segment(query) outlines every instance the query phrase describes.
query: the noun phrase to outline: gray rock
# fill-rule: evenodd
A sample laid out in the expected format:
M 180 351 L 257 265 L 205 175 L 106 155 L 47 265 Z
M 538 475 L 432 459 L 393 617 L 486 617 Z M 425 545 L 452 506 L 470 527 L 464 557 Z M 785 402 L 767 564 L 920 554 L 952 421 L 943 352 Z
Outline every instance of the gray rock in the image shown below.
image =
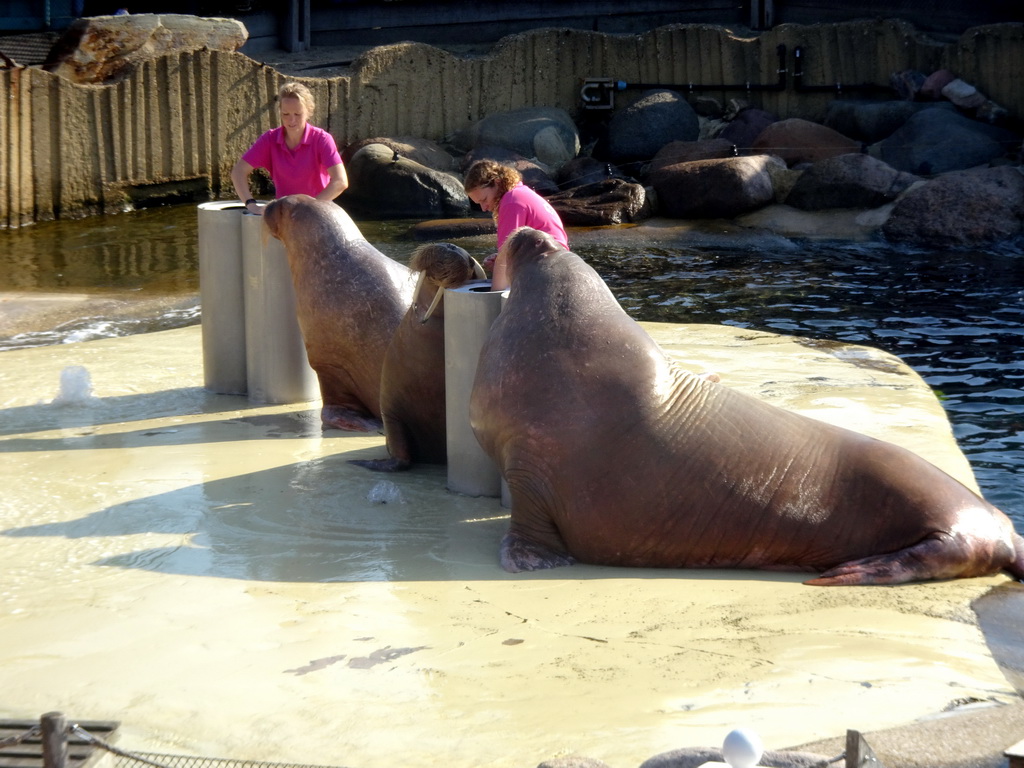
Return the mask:
M 533 158 L 548 166 L 556 168 L 578 155 L 580 147 L 579 135 L 573 120 L 564 109 L 551 107 L 527 107 L 489 115 L 471 124 L 453 137 L 452 144 L 463 153 L 482 146 L 491 145 L 509 150 L 525 158 Z
M 569 757 L 555 758 L 543 762 L 538 765 L 538 768 L 610 768 L 607 764 L 602 761 L 597 759 L 579 756 L 573 756 Z
M 894 100 L 879 101 L 857 100 L 834 100 L 827 106 L 823 124 L 850 138 L 870 144 L 885 139 L 905 124 L 910 117 L 921 110 L 940 108 L 955 110 L 952 104 L 944 103 L 940 105 L 931 103 L 913 102 Z
M 897 203 L 881 230 L 890 241 L 937 248 L 985 246 L 1011 238 L 1021 233 L 1024 214 L 1024 176 L 1016 167 L 1003 166 L 948 173 L 912 188 Z
M 756 209 L 774 202 L 774 190 L 769 169 L 772 165 L 785 167 L 780 159 L 769 156 L 753 156 L 704 160 L 677 164 L 663 168 L 651 174 L 651 183 L 657 194 L 661 209 L 665 215 L 674 218 L 730 218 Z
M 486 159 L 515 168 L 520 174 L 525 185 L 542 195 L 549 195 L 558 191 L 558 186 L 550 175 L 547 169 L 515 152 L 509 149 L 494 145 L 483 145 L 472 150 L 464 156 L 461 164 L 463 175 L 474 162 Z
M 663 89 L 645 91 L 640 97 L 625 108 L 611 116 L 608 127 L 608 154 L 613 162 L 620 163 L 650 160 L 664 145 L 674 141 L 692 141 L 697 139 L 700 129 L 698 116 L 683 96 L 675 91 Z
M 950 110 L 933 108 L 920 111 L 911 116 L 903 126 L 887 138 L 870 146 L 869 153 L 899 170 L 925 176 L 965 169 L 986 164 L 1020 145 L 1020 137 L 1009 130 L 970 119 Z
M 857 153 L 837 156 L 817 162 L 801 174 L 785 199 L 786 204 L 807 211 L 837 208 L 875 208 L 893 200 L 920 178 L 897 170 L 879 160 L 863 154 Z
M 350 185 L 338 202 L 351 213 L 379 218 L 418 218 L 464 216 L 469 214 L 470 202 L 460 179 L 455 175 L 435 170 L 400 155 L 396 156 L 393 149 L 382 144 L 368 144 L 352 156 L 346 168 Z
M 742 149 L 749 149 L 757 137 L 772 123 L 779 119 L 774 114 L 755 108 L 748 108 L 741 111 L 718 133 L 717 137 L 726 140 Z

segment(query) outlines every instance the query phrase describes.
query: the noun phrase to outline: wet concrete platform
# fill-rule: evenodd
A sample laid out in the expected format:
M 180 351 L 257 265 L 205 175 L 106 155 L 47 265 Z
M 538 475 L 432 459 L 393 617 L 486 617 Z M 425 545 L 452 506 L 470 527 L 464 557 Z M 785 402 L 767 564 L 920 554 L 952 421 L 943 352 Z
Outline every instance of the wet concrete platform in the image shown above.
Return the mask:
M 550 758 L 587 756 L 623 768 L 681 747 L 716 747 L 732 727 L 753 727 L 771 750 L 841 738 L 849 727 L 863 732 L 889 768 L 914 765 L 914 754 L 883 753 L 871 736 L 902 727 L 916 733 L 940 716 L 948 723 L 975 712 L 1002 727 L 994 737 L 974 722 L 956 743 L 970 752 L 931 751 L 932 766 L 1000 765 L 1005 750 L 1024 736 L 1019 695 L 995 658 L 970 604 L 995 590 L 1017 588 L 1003 576 L 885 588 L 811 588 L 796 574 L 737 571 L 661 571 L 580 566 L 535 574 L 506 574 L 497 564 L 497 548 L 508 519 L 497 500 L 449 494 L 441 466 L 385 477 L 348 465 L 347 459 L 384 456 L 383 437 L 320 430 L 317 402 L 268 406 L 203 391 L 200 330 L 193 328 L 0 353 L 0 556 L 4 565 L 0 607 L 0 715 L 21 719 L 56 710 L 121 721 L 121 748 L 239 759 L 371 768 L 390 766 L 533 766 Z M 715 369 L 726 383 L 781 405 L 904 444 L 973 486 L 973 479 L 937 400 L 920 378 L 894 357 L 866 347 L 824 345 L 730 327 L 644 325 L 691 370 Z M 60 377 L 72 365 L 86 369 L 92 392 L 60 402 Z

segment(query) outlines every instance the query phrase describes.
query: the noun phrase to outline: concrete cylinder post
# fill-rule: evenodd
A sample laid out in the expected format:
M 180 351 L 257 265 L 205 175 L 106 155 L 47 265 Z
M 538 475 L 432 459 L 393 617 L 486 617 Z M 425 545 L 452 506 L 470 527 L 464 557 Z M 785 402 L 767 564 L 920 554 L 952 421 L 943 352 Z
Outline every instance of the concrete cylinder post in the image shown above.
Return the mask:
M 262 216 L 242 214 L 242 233 L 247 374 L 249 399 L 254 402 L 276 404 L 310 401 L 320 398 L 318 379 L 309 364 L 297 317 L 295 293 L 286 254 L 282 242 L 264 232 Z
M 241 222 L 244 206 L 238 201 L 205 202 L 198 206 L 198 248 L 204 387 L 214 393 L 243 395 L 247 393 L 245 322 L 243 294 L 243 265 L 241 237 Z
M 480 353 L 492 323 L 500 312 L 502 292 L 490 291 L 490 281 L 474 281 L 455 289 L 446 289 L 444 297 L 445 329 L 445 367 L 447 458 L 447 487 L 451 491 L 471 496 L 500 496 L 502 481 L 498 468 L 480 446 L 470 426 L 469 403 Z

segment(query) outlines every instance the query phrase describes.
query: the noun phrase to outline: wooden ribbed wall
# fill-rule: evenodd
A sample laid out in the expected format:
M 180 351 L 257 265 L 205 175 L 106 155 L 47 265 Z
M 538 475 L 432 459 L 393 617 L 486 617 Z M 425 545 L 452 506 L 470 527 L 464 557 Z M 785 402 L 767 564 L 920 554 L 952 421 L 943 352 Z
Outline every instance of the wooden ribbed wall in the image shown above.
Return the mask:
M 904 22 L 875 20 L 835 24 L 785 25 L 749 38 L 735 36 L 724 28 L 705 24 L 666 27 L 636 36 L 548 28 L 503 39 L 488 56 L 458 57 L 428 45 L 405 43 L 368 50 L 347 77 L 305 79 L 319 102 L 314 122 L 328 129 L 341 144 L 372 136 L 415 136 L 440 140 L 485 115 L 525 106 L 557 106 L 577 115 L 582 79 L 607 76 L 627 82 L 690 84 L 776 83 L 778 70 L 777 45 L 786 45 L 790 70 L 796 46 L 803 48 L 805 84 L 887 84 L 891 73 L 912 68 L 926 73 L 945 66 L 973 84 L 1020 119 L 1024 111 L 1024 24 L 972 28 L 953 44 L 934 41 Z M 284 76 L 238 53 L 201 52 L 163 57 L 144 64 L 127 80 L 114 86 L 79 86 L 39 70 L 0 70 L 4 98 L 0 107 L 0 226 L 121 209 L 151 185 L 188 186 L 218 196 L 232 194 L 228 171 L 235 160 L 261 132 L 277 124 L 273 97 Z M 820 120 L 833 93 L 801 93 L 793 88 L 791 73 L 786 91 L 707 92 L 720 99 L 741 98 L 781 116 Z M 624 106 L 637 92 L 618 94 L 616 107 Z

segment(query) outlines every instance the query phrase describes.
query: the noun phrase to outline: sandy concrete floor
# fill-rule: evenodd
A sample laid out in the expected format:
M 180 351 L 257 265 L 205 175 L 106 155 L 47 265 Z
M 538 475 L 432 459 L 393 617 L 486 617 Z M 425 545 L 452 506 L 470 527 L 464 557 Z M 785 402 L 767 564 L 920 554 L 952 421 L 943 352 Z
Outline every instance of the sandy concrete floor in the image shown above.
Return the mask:
M 347 458 L 383 456 L 383 438 L 319 430 L 317 402 L 271 407 L 203 391 L 199 328 L 160 333 L 0 353 L 0 479 L 6 488 L 0 499 L 0 715 L 29 718 L 58 709 L 73 718 L 121 720 L 124 748 L 232 758 L 373 768 L 395 766 L 531 766 L 555 756 L 584 755 L 624 768 L 676 747 L 718 746 L 728 730 L 740 725 L 756 729 L 770 750 L 911 723 L 968 700 L 1008 705 L 1019 698 L 994 660 L 969 603 L 1010 580 L 1000 577 L 884 588 L 811 588 L 798 575 L 737 571 L 646 571 L 578 566 L 537 574 L 507 575 L 497 564 L 497 546 L 508 519 L 497 501 L 447 493 L 441 466 L 383 478 L 347 464 Z M 863 347 L 806 346 L 788 338 L 722 326 L 645 326 L 692 369 L 717 369 L 725 383 L 818 417 L 863 429 L 912 448 L 970 484 L 974 482 L 935 397 L 898 359 Z M 61 372 L 82 365 L 91 375 L 92 397 L 59 403 Z M 1023 724 L 992 752 L 1024 738 Z

